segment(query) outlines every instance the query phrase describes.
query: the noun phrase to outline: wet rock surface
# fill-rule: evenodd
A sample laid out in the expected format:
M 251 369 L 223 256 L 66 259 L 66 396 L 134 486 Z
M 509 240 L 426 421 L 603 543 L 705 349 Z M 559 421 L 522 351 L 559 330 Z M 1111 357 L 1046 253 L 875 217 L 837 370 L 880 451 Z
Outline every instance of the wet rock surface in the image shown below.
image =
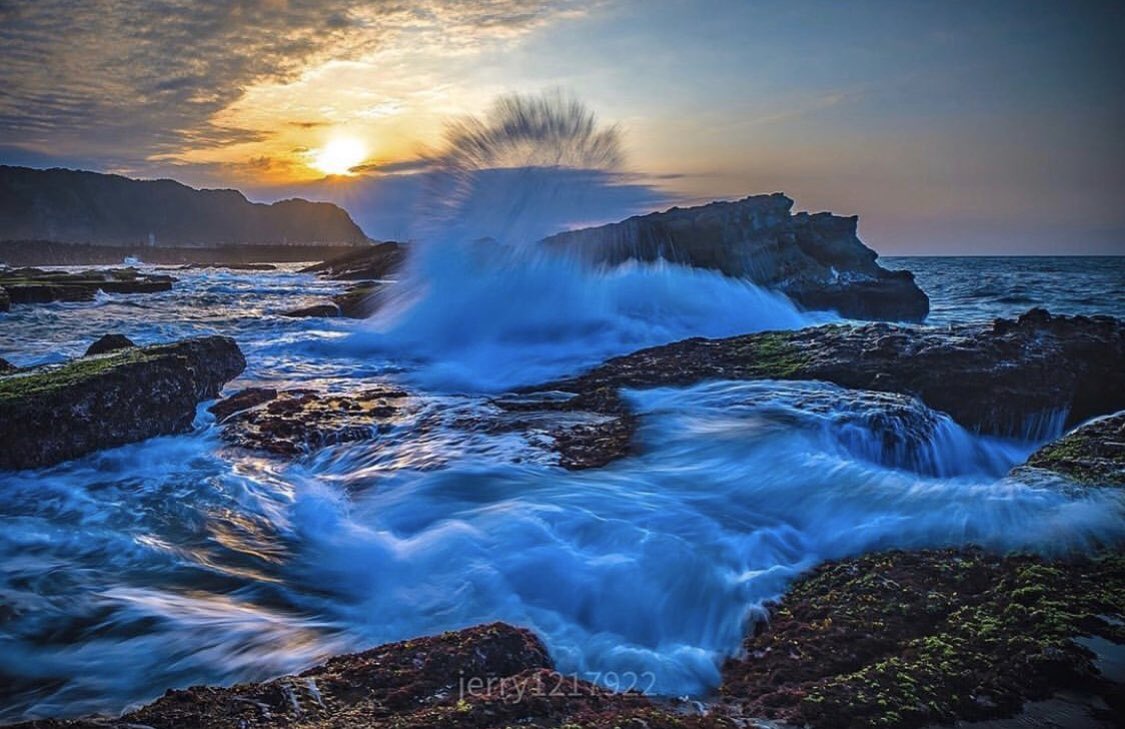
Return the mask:
M 15 469 L 45 466 L 95 451 L 159 435 L 183 432 L 190 429 L 198 402 L 216 396 L 223 385 L 243 371 L 246 361 L 234 340 L 221 336 L 210 336 L 161 345 L 128 348 L 101 355 L 79 358 L 63 364 L 35 367 L 0 376 L 0 468 Z
M 870 320 L 921 321 L 927 315 L 930 303 L 909 272 L 888 270 L 876 264 L 877 254 L 857 239 L 857 217 L 843 217 L 825 213 L 791 215 L 793 200 L 779 193 L 753 196 L 733 202 L 719 202 L 633 217 L 618 223 L 554 235 L 542 243 L 554 249 L 573 252 L 596 264 L 616 264 L 630 259 L 652 261 L 660 259 L 714 270 L 783 292 L 805 309 L 836 310 L 845 317 Z
M 35 268 L 0 269 L 0 287 L 4 288 L 11 305 L 45 303 L 55 301 L 92 301 L 98 292 L 127 294 L 163 292 L 171 290 L 175 278 L 165 275 L 142 274 L 133 268 L 91 270 L 74 273 L 59 271 L 47 271 Z
M 375 312 L 379 306 L 378 293 L 385 284 L 380 282 L 366 281 L 350 286 L 340 293 L 333 296 L 331 300 L 284 312 L 283 316 L 294 318 L 327 317 L 336 317 L 340 316 L 356 319 L 366 318 Z
M 1123 688 L 1098 672 L 1096 656 L 1075 639 L 1093 635 L 1119 646 L 1124 643 L 1125 561 L 1120 552 L 1053 563 L 1028 555 L 998 556 L 971 549 L 879 553 L 825 564 L 795 583 L 779 603 L 771 607 L 769 624 L 744 642 L 744 657 L 725 663 L 721 691 L 725 705 L 737 714 L 766 717 L 814 727 L 912 727 L 1017 715 L 1028 700 L 1046 699 L 1059 691 L 1071 689 L 1094 695 L 1085 726 L 1110 726 L 1125 708 Z
M 1117 412 L 1082 425 L 1059 439 L 1041 448 L 1030 456 L 1025 467 L 1049 471 L 1085 484 L 1113 486 L 1125 486 L 1125 412 Z
M 963 426 L 995 435 L 1047 436 L 1051 428 L 1125 408 L 1125 327 L 1117 318 L 1053 316 L 1037 308 L 1014 320 L 999 319 L 990 324 L 939 328 L 882 324 L 851 326 L 832 325 L 793 331 L 760 333 L 715 340 L 696 338 L 648 349 L 610 360 L 581 376 L 529 389 L 527 393 L 560 391 L 584 395 L 608 388 L 687 385 L 708 380 L 823 380 L 848 388 L 898 393 L 917 397 L 930 407 L 947 413 Z
M 280 392 L 258 391 L 252 396 L 242 395 L 243 402 L 257 400 L 256 406 L 242 409 L 224 418 L 223 438 L 233 445 L 283 455 L 296 455 L 327 445 L 375 438 L 381 430 L 391 427 L 409 403 L 409 396 L 406 392 L 388 387 L 377 387 L 350 394 L 332 394 L 306 390 L 292 390 Z M 217 416 L 226 410 L 219 402 Z
M 555 672 L 544 645 L 528 631 L 499 623 L 386 645 L 360 653 L 336 657 L 301 674 L 227 688 L 194 687 L 184 690 L 171 690 L 151 704 L 116 719 L 30 722 L 18 725 L 19 729 L 114 727 L 241 729 L 272 727 L 426 729 L 437 727 L 495 729 L 514 726 L 673 729 L 734 727 L 739 725 L 722 717 L 687 716 L 635 694 L 615 694 L 581 680 Z

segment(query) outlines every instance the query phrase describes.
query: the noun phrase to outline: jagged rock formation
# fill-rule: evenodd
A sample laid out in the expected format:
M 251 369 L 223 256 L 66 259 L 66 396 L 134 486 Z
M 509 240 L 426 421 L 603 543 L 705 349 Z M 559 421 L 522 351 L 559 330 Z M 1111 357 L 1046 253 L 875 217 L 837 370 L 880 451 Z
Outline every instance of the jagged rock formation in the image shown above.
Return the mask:
M 544 244 L 554 249 L 572 251 L 594 263 L 616 263 L 629 259 L 648 261 L 660 259 L 716 270 L 783 292 L 805 309 L 835 310 L 850 319 L 920 321 L 928 314 L 929 302 L 908 271 L 890 271 L 876 264 L 877 254 L 857 239 L 857 217 L 843 217 L 825 213 L 791 215 L 793 201 L 781 193 L 749 197 L 735 202 L 719 202 L 633 217 L 619 223 L 559 234 L 545 239 Z
M 825 326 L 793 331 L 759 333 L 715 340 L 695 338 L 614 358 L 585 374 L 534 389 L 589 393 L 607 388 L 685 385 L 709 379 L 754 379 L 823 380 L 850 388 L 916 395 L 930 407 L 946 412 L 965 427 L 1002 435 L 1047 435 L 1051 417 L 1058 417 L 1061 425 L 1073 425 L 1089 418 L 1125 408 L 1125 323 L 1110 317 L 1055 316 L 1035 308 L 1015 320 L 998 319 L 990 324 L 969 324 L 943 328 L 902 326 L 880 323 L 855 326 Z
M 223 385 L 243 371 L 246 361 L 234 340 L 221 336 L 210 336 L 150 347 L 129 347 L 101 355 L 79 358 L 63 364 L 35 367 L 0 376 L 0 469 L 20 469 L 49 465 L 94 451 L 160 435 L 183 432 L 191 428 L 197 403 L 216 396 Z
M 373 280 L 384 279 L 396 273 L 406 260 L 408 249 L 405 244 L 394 242 L 383 242 L 368 247 L 364 247 L 301 269 L 301 273 L 315 273 L 323 277 L 338 280 Z
M 251 203 L 237 190 L 197 190 L 171 180 L 141 181 L 115 175 L 60 169 L 41 170 L 0 165 L 0 235 L 7 240 L 39 240 L 110 245 L 209 246 L 228 244 L 366 243 L 368 239 L 344 210 L 330 203 L 316 203 L 298 199 L 281 201 L 271 205 Z

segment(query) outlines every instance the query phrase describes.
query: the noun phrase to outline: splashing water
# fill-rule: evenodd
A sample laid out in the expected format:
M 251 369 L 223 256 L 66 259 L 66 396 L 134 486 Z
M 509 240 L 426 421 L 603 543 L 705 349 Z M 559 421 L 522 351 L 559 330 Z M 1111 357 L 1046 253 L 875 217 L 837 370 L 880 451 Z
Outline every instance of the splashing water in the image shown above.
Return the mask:
M 721 658 L 736 652 L 748 626 L 796 575 L 826 559 L 882 548 L 972 544 L 1055 552 L 1125 539 L 1125 501 L 1119 491 L 1058 489 L 1004 477 L 1054 425 L 1029 424 L 1029 441 L 981 438 L 910 398 L 848 391 L 825 383 L 725 382 L 625 392 L 640 417 L 639 455 L 590 472 L 564 472 L 516 434 L 464 434 L 452 422 L 490 405 L 479 395 L 566 374 L 615 354 L 675 339 L 804 326 L 833 317 L 799 312 L 783 297 L 715 273 L 662 264 L 596 269 L 536 249 L 552 209 L 566 208 L 580 218 L 583 199 L 533 150 L 534 169 L 498 178 L 522 181 L 511 188 L 476 186 L 482 175 L 458 175 L 457 214 L 441 216 L 372 321 L 292 320 L 279 314 L 335 286 L 287 270 L 251 273 L 183 271 L 174 292 L 143 296 L 100 296 L 94 303 L 15 307 L 0 329 L 0 355 L 24 365 L 78 355 L 96 332 L 122 331 L 140 344 L 217 331 L 237 337 L 250 367 L 229 389 L 255 385 L 362 389 L 375 380 L 409 383 L 428 412 L 454 414 L 422 432 L 338 445 L 290 462 L 225 448 L 202 405 L 194 432 L 125 446 L 45 469 L 0 474 L 0 720 L 118 711 L 177 686 L 262 679 L 300 669 L 332 654 L 497 619 L 529 627 L 544 638 L 560 671 L 650 674 L 656 693 L 699 695 L 716 686 Z M 589 118 L 564 105 L 571 124 L 551 124 L 551 103 L 516 105 L 472 128 L 484 140 L 525 111 L 513 149 L 566 132 L 566 158 L 607 144 Z M 611 175 L 615 159 L 594 171 Z

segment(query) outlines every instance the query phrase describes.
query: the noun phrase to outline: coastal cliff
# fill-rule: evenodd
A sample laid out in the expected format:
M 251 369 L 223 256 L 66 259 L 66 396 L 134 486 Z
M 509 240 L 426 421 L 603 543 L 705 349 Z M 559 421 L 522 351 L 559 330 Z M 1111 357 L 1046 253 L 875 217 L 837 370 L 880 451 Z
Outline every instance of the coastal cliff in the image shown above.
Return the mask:
M 136 180 L 116 175 L 61 169 L 42 170 L 0 165 L 0 241 L 34 240 L 119 246 L 197 247 L 239 244 L 365 244 L 368 239 L 347 212 L 333 204 L 294 199 L 268 204 L 252 203 L 236 190 L 199 190 L 172 180 Z

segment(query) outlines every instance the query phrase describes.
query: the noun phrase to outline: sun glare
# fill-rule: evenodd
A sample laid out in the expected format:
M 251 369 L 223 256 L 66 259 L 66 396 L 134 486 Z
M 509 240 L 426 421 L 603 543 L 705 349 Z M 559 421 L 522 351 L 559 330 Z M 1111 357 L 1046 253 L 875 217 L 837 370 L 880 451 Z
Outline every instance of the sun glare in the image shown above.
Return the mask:
M 363 162 L 367 155 L 367 150 L 365 144 L 356 138 L 348 137 L 339 137 L 328 142 L 322 147 L 315 151 L 312 166 L 318 170 L 329 175 L 344 175 L 351 174 L 351 169 Z

